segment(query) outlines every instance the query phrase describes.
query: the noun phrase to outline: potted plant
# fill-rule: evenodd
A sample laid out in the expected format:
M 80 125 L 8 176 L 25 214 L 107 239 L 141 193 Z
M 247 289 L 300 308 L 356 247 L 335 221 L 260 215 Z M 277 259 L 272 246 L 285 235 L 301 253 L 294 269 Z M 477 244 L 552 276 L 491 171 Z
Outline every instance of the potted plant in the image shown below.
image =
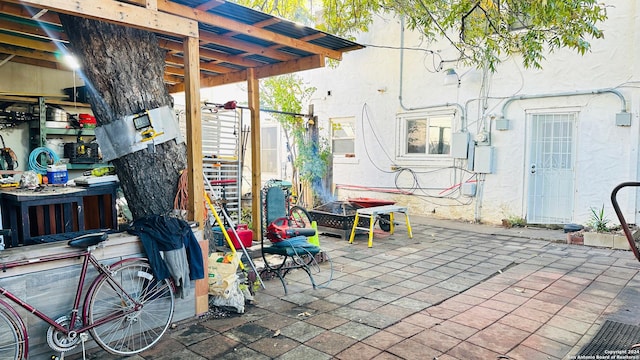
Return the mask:
M 625 235 L 619 233 L 617 228 L 609 226 L 609 219 L 605 216 L 604 205 L 599 210 L 591 207 L 591 217 L 587 225 L 589 230 L 584 232 L 584 245 L 629 250 L 629 245 Z M 638 232 L 634 232 L 634 237 Z

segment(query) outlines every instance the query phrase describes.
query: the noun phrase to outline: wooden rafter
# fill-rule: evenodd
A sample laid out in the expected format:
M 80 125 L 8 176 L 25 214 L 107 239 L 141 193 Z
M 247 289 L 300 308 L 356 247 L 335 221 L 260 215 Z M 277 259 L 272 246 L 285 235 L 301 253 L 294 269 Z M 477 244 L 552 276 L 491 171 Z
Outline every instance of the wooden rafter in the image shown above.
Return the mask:
M 217 15 L 192 8 L 165 0 L 158 0 L 158 6 L 161 11 L 177 15 L 200 22 L 227 29 L 238 33 L 261 38 L 279 44 L 296 48 L 313 53 L 320 54 L 333 59 L 340 60 L 342 56 L 342 52 L 330 49 L 269 31 L 262 28 L 246 24 Z
M 255 75 L 258 79 L 312 69 L 323 67 L 325 63 L 325 58 L 319 55 L 309 56 L 310 57 L 300 58 L 292 61 L 263 66 L 259 68 L 255 68 Z M 200 81 L 202 87 L 212 87 L 230 83 L 234 83 L 238 82 L 247 81 L 247 75 L 246 71 L 237 71 L 215 76 L 201 76 Z M 177 84 L 169 87 L 170 92 L 174 93 L 184 91 L 184 85 Z
M 197 32 L 198 26 L 196 21 L 146 8 L 117 1 L 110 0 L 75 1 L 71 0 L 3 0 L 9 2 L 18 3 L 39 8 L 44 8 L 53 10 L 57 12 L 99 20 L 111 22 L 132 27 L 166 34 L 182 36 L 197 37 Z

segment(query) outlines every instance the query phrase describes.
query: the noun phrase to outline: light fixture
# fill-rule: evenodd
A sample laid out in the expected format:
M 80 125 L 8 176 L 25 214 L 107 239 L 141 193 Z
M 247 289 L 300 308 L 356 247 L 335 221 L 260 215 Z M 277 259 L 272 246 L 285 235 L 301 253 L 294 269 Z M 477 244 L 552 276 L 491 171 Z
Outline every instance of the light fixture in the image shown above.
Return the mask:
M 444 85 L 446 86 L 451 85 L 455 85 L 460 86 L 460 78 L 457 73 L 454 69 L 450 68 L 450 69 L 445 70 Z

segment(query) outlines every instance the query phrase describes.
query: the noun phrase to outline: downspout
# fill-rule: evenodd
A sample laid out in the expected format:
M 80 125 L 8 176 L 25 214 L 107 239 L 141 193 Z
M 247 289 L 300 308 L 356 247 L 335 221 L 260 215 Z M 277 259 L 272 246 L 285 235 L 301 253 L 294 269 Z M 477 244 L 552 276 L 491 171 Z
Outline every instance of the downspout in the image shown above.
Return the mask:
M 403 15 L 401 18 L 401 33 L 400 56 L 400 68 L 399 91 L 399 95 L 398 97 L 401 108 L 406 111 L 422 110 L 429 109 L 447 107 L 457 107 L 460 111 L 460 130 L 466 131 L 466 117 L 465 110 L 461 104 L 455 103 L 447 103 L 443 104 L 426 106 L 416 107 L 408 107 L 404 105 L 402 96 L 403 92 L 403 75 L 404 65 L 403 67 L 404 59 L 404 30 L 405 26 L 404 17 Z

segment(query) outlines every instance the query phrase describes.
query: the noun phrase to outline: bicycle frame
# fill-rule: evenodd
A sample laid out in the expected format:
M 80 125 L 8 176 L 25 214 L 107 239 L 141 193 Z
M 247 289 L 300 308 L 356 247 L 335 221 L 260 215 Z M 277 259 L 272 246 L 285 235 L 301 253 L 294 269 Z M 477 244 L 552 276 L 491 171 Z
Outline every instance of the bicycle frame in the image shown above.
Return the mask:
M 122 288 L 118 282 L 114 280 L 111 274 L 110 268 L 126 262 L 140 260 L 142 258 L 128 258 L 115 263 L 109 267 L 101 264 L 91 253 L 92 248 L 82 251 L 45 257 L 34 260 L 25 260 L 6 263 L 0 265 L 0 270 L 5 271 L 8 269 L 22 266 L 68 259 L 80 257 L 83 257 L 82 267 L 74 300 L 70 315 L 69 328 L 63 326 L 50 317 L 24 301 L 4 287 L 0 286 L 0 294 L 13 303 L 18 305 L 66 335 L 83 333 L 89 330 L 115 319 L 139 310 L 142 305 L 134 299 Z M 127 311 L 117 311 L 88 325 L 87 302 L 94 285 L 103 275 L 111 279 L 110 285 L 116 287 L 134 306 L 130 307 Z M 90 264 L 98 271 L 98 275 L 87 291 L 84 298 L 82 321 L 83 326 L 77 329 L 73 328 L 78 318 L 78 312 L 89 265 Z M 12 313 L 17 315 L 17 312 L 6 302 L 0 299 L 0 305 L 5 305 Z M 21 316 L 16 317 L 22 322 Z M 25 333 L 24 324 L 21 324 Z

